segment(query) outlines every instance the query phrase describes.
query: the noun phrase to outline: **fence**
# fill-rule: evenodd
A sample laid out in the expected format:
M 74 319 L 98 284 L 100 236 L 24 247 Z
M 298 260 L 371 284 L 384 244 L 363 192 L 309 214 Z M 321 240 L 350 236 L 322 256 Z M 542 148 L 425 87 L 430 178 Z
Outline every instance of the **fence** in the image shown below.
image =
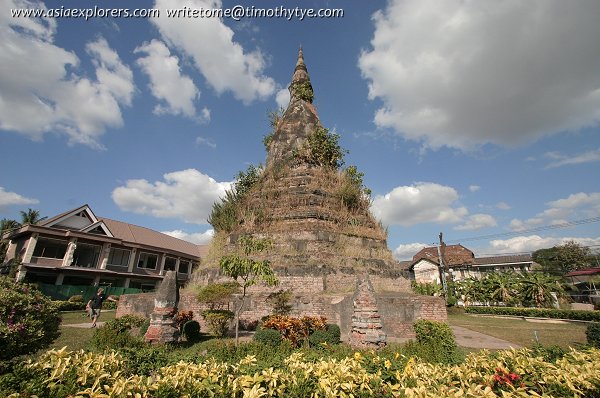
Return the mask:
M 71 296 L 78 295 L 82 295 L 84 301 L 88 300 L 96 294 L 98 288 L 102 287 L 107 295 L 114 295 L 119 296 L 123 294 L 130 294 L 141 293 L 142 289 L 118 287 L 106 286 L 76 285 L 57 285 L 38 283 L 38 287 L 40 291 L 56 300 L 68 300 Z

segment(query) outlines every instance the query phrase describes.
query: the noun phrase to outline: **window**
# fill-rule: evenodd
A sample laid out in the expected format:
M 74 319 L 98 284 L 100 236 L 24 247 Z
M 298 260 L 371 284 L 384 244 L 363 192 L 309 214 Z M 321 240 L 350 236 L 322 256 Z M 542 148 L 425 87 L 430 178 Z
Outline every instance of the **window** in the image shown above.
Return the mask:
M 130 251 L 125 249 L 111 248 L 109 255 L 108 261 L 108 265 L 120 266 L 127 267 L 129 263 Z
M 40 257 L 60 259 L 64 258 L 67 248 L 68 242 L 54 239 L 44 238 L 39 238 L 36 244 L 33 255 L 35 257 Z
M 167 271 L 174 271 L 176 266 L 177 260 L 176 258 L 170 257 L 166 257 L 165 261 L 164 270 Z
M 152 269 L 156 269 L 157 264 L 158 260 L 158 255 L 154 254 L 146 253 L 141 252 L 139 257 L 137 267 L 140 268 Z
M 74 252 L 72 265 L 80 267 L 91 268 L 96 268 L 101 250 L 101 246 L 86 244 L 78 243 Z
M 189 272 L 189 268 L 190 262 L 186 260 L 180 260 L 178 271 L 179 273 L 186 274 Z

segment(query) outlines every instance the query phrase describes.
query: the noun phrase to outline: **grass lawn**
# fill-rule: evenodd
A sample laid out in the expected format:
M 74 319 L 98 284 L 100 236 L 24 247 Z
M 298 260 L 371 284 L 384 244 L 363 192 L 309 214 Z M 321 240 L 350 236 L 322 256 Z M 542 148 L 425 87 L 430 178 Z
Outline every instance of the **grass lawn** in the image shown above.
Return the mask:
M 563 323 L 565 324 L 531 322 L 519 319 L 511 319 L 491 317 L 475 316 L 462 313 L 448 313 L 448 321 L 450 325 L 459 326 L 509 341 L 525 347 L 530 347 L 536 342 L 535 335 L 537 331 L 538 342 L 545 346 L 554 345 L 558 345 L 565 348 L 570 346 L 575 347 L 586 342 L 586 324 L 580 323 Z
M 83 311 L 79 312 L 65 312 L 61 313 L 62 321 L 60 329 L 61 333 L 60 337 L 54 341 L 50 348 L 54 348 L 59 349 L 65 346 L 67 346 L 69 350 L 75 351 L 86 348 L 88 342 L 91 338 L 94 331 L 91 327 L 90 318 L 87 317 Z M 115 318 L 116 311 L 112 310 L 103 310 L 98 320 L 100 322 L 104 322 Z M 87 324 L 86 327 L 80 327 L 66 326 L 74 324 Z

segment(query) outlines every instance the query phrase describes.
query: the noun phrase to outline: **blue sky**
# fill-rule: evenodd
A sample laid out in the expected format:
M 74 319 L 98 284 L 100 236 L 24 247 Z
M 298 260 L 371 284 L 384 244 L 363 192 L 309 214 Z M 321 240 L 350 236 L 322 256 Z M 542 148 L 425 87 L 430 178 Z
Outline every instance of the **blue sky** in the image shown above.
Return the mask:
M 341 145 L 350 151 L 345 163 L 365 172 L 365 184 L 373 190 L 372 212 L 389 228 L 388 244 L 399 259 L 407 259 L 443 232 L 446 241 L 465 245 L 479 255 L 526 252 L 559 244 L 570 238 L 597 249 L 600 241 L 600 172 L 600 25 L 596 20 L 600 7 L 598 2 L 528 1 L 269 1 L 239 2 L 256 8 L 343 9 L 343 18 L 258 18 L 166 18 L 166 8 L 233 8 L 237 2 L 198 0 L 115 1 L 111 0 L 57 1 L 0 0 L 0 135 L 0 218 L 19 218 L 19 211 L 32 207 L 48 217 L 86 203 L 100 216 L 138 224 L 202 244 L 209 240 L 212 232 L 206 220 L 213 202 L 223 194 L 239 170 L 266 160 L 261 138 L 269 131 L 267 112 L 287 104 L 287 90 L 299 48 L 302 44 L 322 124 L 341 135 Z M 159 8 L 162 17 L 149 19 L 113 18 L 12 18 L 9 9 L 22 8 L 54 9 L 62 7 Z

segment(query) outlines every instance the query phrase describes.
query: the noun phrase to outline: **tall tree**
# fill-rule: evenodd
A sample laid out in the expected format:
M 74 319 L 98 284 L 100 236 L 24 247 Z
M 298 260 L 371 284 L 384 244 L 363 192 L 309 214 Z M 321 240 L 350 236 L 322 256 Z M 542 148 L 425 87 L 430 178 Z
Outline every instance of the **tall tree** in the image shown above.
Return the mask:
M 29 208 L 27 211 L 20 211 L 21 219 L 21 224 L 24 225 L 29 224 L 33 225 L 47 218 L 48 217 L 40 217 L 40 211 Z
M 532 255 L 533 260 L 541 265 L 544 272 L 559 275 L 563 275 L 574 270 L 590 267 L 592 262 L 593 257 L 590 248 L 581 245 L 572 240 L 564 243 L 564 244 L 555 246 L 549 249 L 542 249 L 535 252 Z
M 10 230 L 16 229 L 20 226 L 18 222 L 14 220 L 10 219 L 3 218 L 0 222 L 0 265 L 4 262 L 6 256 L 6 252 L 8 248 L 8 239 L 3 239 L 3 235 L 7 232 L 12 231 Z
M 239 242 L 243 254 L 236 254 L 223 256 L 220 260 L 220 268 L 225 275 L 230 277 L 240 284 L 242 294 L 240 302 L 235 308 L 235 332 L 236 346 L 239 342 L 239 319 L 240 315 L 243 311 L 247 290 L 251 286 L 261 281 L 270 286 L 274 286 L 278 284 L 278 280 L 271 268 L 268 260 L 257 260 L 253 258 L 257 254 L 269 249 L 272 243 L 267 239 L 254 238 L 248 235 L 244 235 L 239 238 Z

